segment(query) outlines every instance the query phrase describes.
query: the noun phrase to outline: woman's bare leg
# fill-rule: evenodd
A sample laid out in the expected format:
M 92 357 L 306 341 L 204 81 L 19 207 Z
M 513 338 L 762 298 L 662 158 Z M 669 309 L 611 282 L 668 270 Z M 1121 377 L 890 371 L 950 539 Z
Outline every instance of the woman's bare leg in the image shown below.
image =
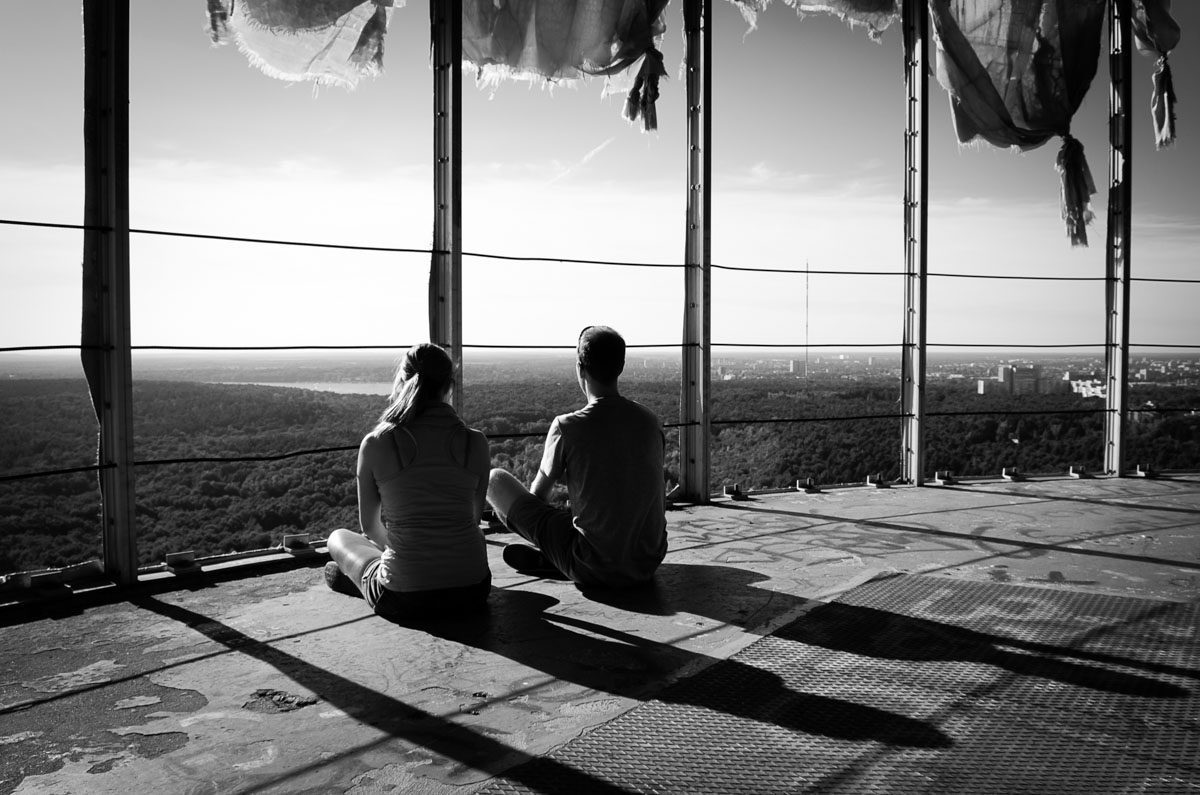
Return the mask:
M 382 550 L 364 534 L 341 528 L 332 532 L 327 542 L 327 548 L 331 557 L 338 565 L 339 569 L 349 577 L 354 584 L 362 591 L 362 575 L 367 566 L 382 555 Z

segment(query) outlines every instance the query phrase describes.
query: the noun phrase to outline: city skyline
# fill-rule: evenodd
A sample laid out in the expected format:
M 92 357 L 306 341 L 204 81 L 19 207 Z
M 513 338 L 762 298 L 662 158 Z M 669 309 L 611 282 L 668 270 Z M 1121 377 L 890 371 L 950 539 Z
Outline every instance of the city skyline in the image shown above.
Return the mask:
M 901 227 L 903 96 L 898 25 L 878 42 L 823 14 L 800 18 L 777 2 L 750 31 L 732 4 L 714 7 L 714 263 L 721 266 L 884 272 L 888 275 L 751 274 L 719 269 L 713 273 L 713 343 L 899 345 L 902 325 Z M 428 249 L 431 225 L 430 110 L 427 21 L 418 3 L 392 12 L 383 77 L 363 80 L 355 91 L 282 83 L 258 73 L 235 48 L 211 48 L 201 4 L 131 3 L 131 214 L 135 229 Z M 464 250 L 475 253 L 673 264 L 681 261 L 684 199 L 681 57 L 678 4 L 669 5 L 663 48 L 669 73 L 659 103 L 660 131 L 646 135 L 620 118 L 621 94 L 602 100 L 599 82 L 545 89 L 513 83 L 478 88 L 464 75 Z M 1055 142 L 1022 155 L 954 142 L 943 91 L 931 80 L 930 269 L 933 273 L 1057 275 L 1094 281 L 1031 282 L 930 278 L 929 342 L 961 346 L 1103 343 L 1104 188 L 1107 75 L 1102 63 L 1072 131 L 1085 146 L 1098 187 L 1088 249 L 1070 249 L 1058 213 Z M 410 344 L 426 336 L 428 255 L 337 252 L 135 235 L 132 242 L 134 345 Z M 609 322 L 638 344 L 678 343 L 683 278 L 677 269 L 496 261 L 469 256 L 464 259 L 464 341 L 468 344 L 570 343 L 582 322 Z M 78 224 L 82 214 L 81 72 L 79 6 L 67 1 L 21 6 L 0 58 L 9 68 L 47 50 L 46 76 L 6 87 L 13 114 L 28 121 L 5 132 L 0 218 Z M 1179 97 L 1179 141 L 1155 153 L 1149 126 L 1149 58 L 1134 60 L 1134 276 L 1144 278 L 1195 278 L 1200 185 L 1186 177 L 1200 161 L 1200 128 L 1189 113 L 1200 101 L 1188 33 L 1200 10 L 1186 3 L 1174 9 L 1185 36 L 1172 58 Z M 0 346 L 68 344 L 78 341 L 79 232 L 0 226 L 0 275 L 8 287 L 0 316 Z M 1196 285 L 1138 282 L 1132 291 L 1134 344 L 1188 345 L 1200 340 Z M 46 32 L 43 42 L 16 35 L 23 28 Z M 820 70 L 832 67 L 844 78 L 831 82 Z

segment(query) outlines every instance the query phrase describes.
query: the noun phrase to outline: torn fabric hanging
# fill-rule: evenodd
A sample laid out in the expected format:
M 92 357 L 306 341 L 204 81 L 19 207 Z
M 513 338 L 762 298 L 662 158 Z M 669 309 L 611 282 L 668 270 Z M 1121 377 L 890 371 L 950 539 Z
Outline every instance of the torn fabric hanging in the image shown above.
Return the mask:
M 625 107 L 625 115 L 632 121 L 641 118 L 645 130 L 656 129 L 655 103 L 660 78 L 667 75 L 657 46 L 666 28 L 662 17 L 668 0 L 466 0 L 463 5 L 463 59 L 476 66 L 481 80 L 488 81 L 510 78 L 555 81 L 594 76 L 610 77 L 641 62 Z
M 930 8 L 936 34 L 938 82 L 950 93 L 953 119 L 959 142 L 965 143 L 980 138 L 998 147 L 1036 148 L 1057 135 L 1064 139 L 1056 164 L 1061 176 L 1062 213 L 1072 245 L 1087 245 L 1086 223 L 1091 220 L 1090 197 L 1095 191 L 1081 145 L 1069 135 L 1071 122 L 1096 73 L 1107 0 L 931 0 Z
M 824 13 L 834 15 L 853 26 L 861 26 L 866 27 L 871 38 L 878 40 L 883 32 L 899 17 L 898 0 L 782 0 L 799 14 L 814 13 Z M 730 0 L 742 13 L 747 22 L 753 29 L 756 25 L 758 16 L 773 0 Z
M 1176 138 L 1175 127 L 1176 122 L 1175 105 L 1176 101 L 1168 55 L 1178 44 L 1181 34 L 1179 26 L 1170 14 L 1171 0 L 1133 0 L 1132 26 L 1139 51 L 1157 58 L 1152 80 L 1153 87 L 1151 107 L 1155 132 L 1156 148 L 1163 148 L 1172 144 Z
M 250 62 L 271 77 L 291 81 L 307 81 L 353 88 L 362 76 L 378 74 L 382 68 L 383 44 L 393 0 L 207 0 L 211 35 L 215 44 L 234 41 Z
M 655 107 L 660 79 L 667 75 L 658 46 L 665 29 L 663 14 L 668 0 L 463 0 L 463 60 L 476 68 L 482 79 L 537 79 L 552 82 L 594 76 L 610 77 L 638 66 L 624 112 L 631 121 L 641 119 L 645 130 L 657 128 Z M 361 76 L 378 74 L 382 69 L 383 44 L 394 0 L 207 0 L 211 38 L 217 43 L 233 41 L 255 66 L 274 78 L 353 87 Z

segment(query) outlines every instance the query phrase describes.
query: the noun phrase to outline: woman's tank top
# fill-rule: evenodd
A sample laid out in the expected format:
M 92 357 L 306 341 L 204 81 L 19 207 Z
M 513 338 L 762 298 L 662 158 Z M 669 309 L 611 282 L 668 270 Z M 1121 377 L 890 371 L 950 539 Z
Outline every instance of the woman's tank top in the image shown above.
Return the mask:
M 474 501 L 479 478 L 466 468 L 470 437 L 466 427 L 448 404 L 426 408 L 412 423 L 389 431 L 400 465 L 399 474 L 378 483 L 382 504 L 382 516 L 387 532 L 387 545 L 377 574 L 385 588 L 397 591 L 418 591 L 476 584 L 489 574 L 485 544 L 475 516 Z

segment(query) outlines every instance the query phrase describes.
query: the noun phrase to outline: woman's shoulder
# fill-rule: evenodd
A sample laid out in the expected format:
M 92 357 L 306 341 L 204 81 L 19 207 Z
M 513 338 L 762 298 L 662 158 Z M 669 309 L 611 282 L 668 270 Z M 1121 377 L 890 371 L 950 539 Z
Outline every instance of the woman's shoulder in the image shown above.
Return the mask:
M 366 452 L 376 450 L 393 445 L 392 434 L 394 430 L 394 426 L 390 426 L 380 425 L 375 427 L 363 437 L 360 443 L 360 451 Z

